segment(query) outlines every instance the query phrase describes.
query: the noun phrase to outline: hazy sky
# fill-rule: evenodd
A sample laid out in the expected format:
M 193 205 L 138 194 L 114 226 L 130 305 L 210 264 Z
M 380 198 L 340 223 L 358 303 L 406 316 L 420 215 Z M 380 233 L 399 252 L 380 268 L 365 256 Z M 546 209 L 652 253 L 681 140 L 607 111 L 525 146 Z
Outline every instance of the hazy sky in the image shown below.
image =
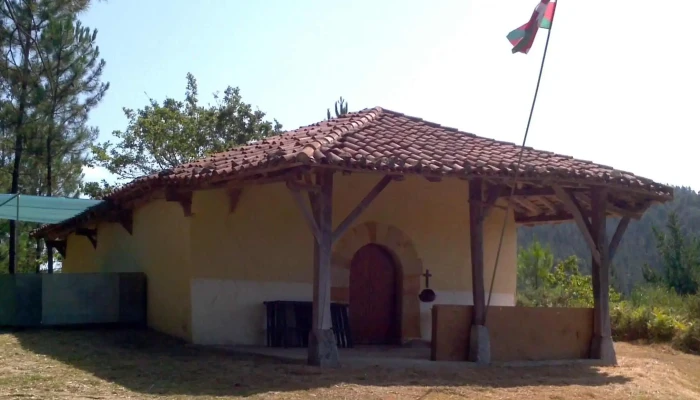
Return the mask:
M 101 140 L 109 139 L 113 130 L 126 128 L 122 107 L 139 108 L 147 104 L 147 95 L 161 101 L 166 95 L 183 98 L 187 71 L 197 76 L 202 99 L 209 102 L 213 91 L 222 91 L 229 85 L 240 87 L 243 99 L 278 119 L 287 130 L 319 121 L 340 95 L 348 99 L 351 111 L 380 106 L 480 135 L 521 143 L 547 32 L 541 29 L 529 55 L 512 54 L 505 34 L 527 21 L 538 0 L 353 0 L 349 1 L 275 0 L 189 0 L 114 0 L 96 4 L 82 17 L 85 24 L 99 29 L 98 41 L 107 66 L 104 78 L 112 84 L 105 100 L 91 116 L 91 123 L 101 128 Z M 560 1 L 557 10 L 545 70 L 528 144 L 536 148 L 558 152 L 612 166 L 662 182 L 700 188 L 699 148 L 700 64 L 696 41 L 700 1 L 677 0 L 664 7 L 652 0 L 614 0 L 607 2 Z M 107 177 L 104 171 L 87 170 L 86 177 L 91 180 Z

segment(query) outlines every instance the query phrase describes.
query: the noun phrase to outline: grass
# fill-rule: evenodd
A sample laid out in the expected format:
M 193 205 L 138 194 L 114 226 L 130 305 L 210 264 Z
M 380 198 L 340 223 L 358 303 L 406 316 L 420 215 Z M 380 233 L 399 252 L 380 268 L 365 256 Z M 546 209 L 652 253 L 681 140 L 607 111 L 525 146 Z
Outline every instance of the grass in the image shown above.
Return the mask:
M 506 368 L 467 368 L 457 371 L 392 370 L 379 368 L 325 370 L 258 357 L 230 354 L 190 346 L 151 332 L 127 330 L 43 330 L 6 333 L 0 333 L 0 398 L 89 399 L 153 398 L 160 399 L 208 398 L 319 399 L 412 399 L 437 400 L 475 398 L 484 399 L 691 399 L 700 397 L 700 357 L 678 352 L 662 345 L 617 344 L 619 367 L 600 368 L 578 365 L 551 367 Z

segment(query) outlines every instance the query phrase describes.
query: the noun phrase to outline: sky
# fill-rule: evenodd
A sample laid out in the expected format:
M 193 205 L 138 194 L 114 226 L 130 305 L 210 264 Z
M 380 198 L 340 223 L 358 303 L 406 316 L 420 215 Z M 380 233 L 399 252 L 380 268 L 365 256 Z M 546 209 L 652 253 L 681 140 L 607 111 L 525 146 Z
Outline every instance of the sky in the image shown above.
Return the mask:
M 91 114 L 90 123 L 100 128 L 100 141 L 112 139 L 112 132 L 127 127 L 122 107 L 137 109 L 146 105 L 149 97 L 160 100 L 168 96 L 183 99 L 188 71 L 196 76 L 202 101 L 211 102 L 211 93 L 238 85 L 244 100 L 291 129 L 321 121 L 340 95 L 348 100 L 350 111 L 379 106 L 482 136 L 518 143 L 522 142 L 548 31 L 540 30 L 532 50 L 526 55 L 512 53 L 505 34 L 528 21 L 537 0 L 363 0 L 341 1 L 301 0 L 147 0 L 113 0 L 94 4 L 81 18 L 85 25 L 98 29 L 98 45 L 107 64 L 103 78 L 112 85 L 105 99 Z M 697 20 L 700 4 L 697 0 L 677 0 L 662 8 L 652 0 L 613 0 L 606 2 L 562 0 L 558 4 L 540 90 L 526 145 L 608 165 L 665 183 L 700 188 L 697 157 L 700 129 L 700 58 L 696 53 Z M 86 180 L 113 179 L 104 169 L 85 169 Z

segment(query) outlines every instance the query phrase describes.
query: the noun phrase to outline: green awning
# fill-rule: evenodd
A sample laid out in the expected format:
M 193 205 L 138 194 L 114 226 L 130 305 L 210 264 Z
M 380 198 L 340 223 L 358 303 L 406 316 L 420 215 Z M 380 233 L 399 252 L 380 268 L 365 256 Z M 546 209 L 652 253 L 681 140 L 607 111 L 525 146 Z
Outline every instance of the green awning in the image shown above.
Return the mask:
M 56 197 L 38 196 L 10 194 L 0 194 L 0 219 L 15 220 L 48 224 L 55 224 L 75 216 L 89 208 L 101 203 L 103 200 L 95 200 L 74 198 Z

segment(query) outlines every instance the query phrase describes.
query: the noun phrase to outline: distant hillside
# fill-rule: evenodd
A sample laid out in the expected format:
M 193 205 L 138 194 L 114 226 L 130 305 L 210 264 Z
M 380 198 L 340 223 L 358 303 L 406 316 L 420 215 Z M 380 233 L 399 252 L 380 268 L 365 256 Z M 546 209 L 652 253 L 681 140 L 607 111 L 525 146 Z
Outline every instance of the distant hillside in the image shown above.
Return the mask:
M 691 189 L 684 187 L 674 187 L 674 201 L 650 208 L 640 220 L 631 222 L 619 247 L 613 263 L 613 278 L 618 289 L 628 294 L 633 285 L 643 280 L 642 273 L 642 268 L 646 262 L 654 268 L 658 268 L 660 263 L 652 230 L 652 226 L 659 228 L 664 228 L 670 211 L 676 212 L 684 230 L 691 235 L 700 235 L 700 195 Z M 549 245 L 557 259 L 565 258 L 573 254 L 582 259 L 582 270 L 590 274 L 590 252 L 578 228 L 572 223 L 520 228 L 518 232 L 519 246 L 525 247 L 530 245 L 535 239 L 539 240 L 542 244 Z M 613 233 L 617 222 L 609 219 L 608 224 L 609 238 Z

